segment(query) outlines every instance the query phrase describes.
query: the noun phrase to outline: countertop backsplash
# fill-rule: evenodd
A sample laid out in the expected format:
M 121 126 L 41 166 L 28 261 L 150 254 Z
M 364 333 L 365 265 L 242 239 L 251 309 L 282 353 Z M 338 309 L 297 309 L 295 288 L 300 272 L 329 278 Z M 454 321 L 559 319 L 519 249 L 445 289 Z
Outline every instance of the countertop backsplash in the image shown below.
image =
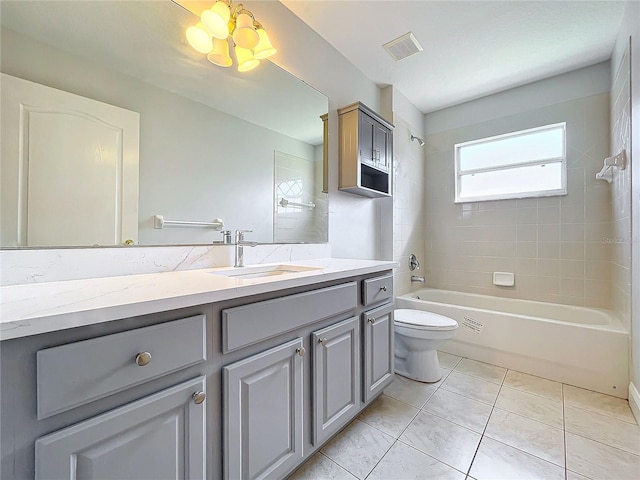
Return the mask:
M 234 262 L 234 245 L 197 245 L 193 246 L 132 247 L 64 249 L 13 250 L 0 250 L 0 286 L 4 286 L 127 275 L 176 271 L 231 266 Z M 245 265 L 276 262 L 295 261 L 331 257 L 331 246 L 327 244 L 266 244 L 244 249 Z

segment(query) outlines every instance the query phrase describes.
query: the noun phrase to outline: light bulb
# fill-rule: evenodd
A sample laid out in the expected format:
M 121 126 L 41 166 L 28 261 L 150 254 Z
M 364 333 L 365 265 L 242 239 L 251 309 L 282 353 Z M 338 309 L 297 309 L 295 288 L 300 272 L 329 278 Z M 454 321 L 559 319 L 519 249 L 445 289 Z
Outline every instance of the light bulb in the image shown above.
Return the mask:
M 230 8 L 224 1 L 217 1 L 211 8 L 203 11 L 201 15 L 201 21 L 207 31 L 214 37 L 220 39 L 226 39 L 229 35 L 228 25 L 230 17 Z
M 276 53 L 277 51 L 271 43 L 266 31 L 262 28 L 258 28 L 257 32 L 259 36 L 259 41 L 254 50 L 254 57 L 258 59 L 263 59 L 268 57 Z
M 201 53 L 206 54 L 210 52 L 213 47 L 213 43 L 210 34 L 206 31 L 201 22 L 200 21 L 197 25 L 189 27 L 186 32 L 186 36 L 189 43 L 194 49 Z
M 238 62 L 238 72 L 246 72 L 253 69 L 259 65 L 260 61 L 254 57 L 250 49 L 246 49 L 236 45 L 235 48 L 236 57 Z
M 236 23 L 236 27 L 233 33 L 233 37 L 234 43 L 242 48 L 251 49 L 255 47 L 258 43 L 260 38 L 253 26 L 253 20 L 247 13 L 242 13 L 237 16 Z
M 227 40 L 223 39 L 213 38 L 213 48 L 211 52 L 206 56 L 208 60 L 216 65 L 224 67 L 228 67 L 232 65 L 232 60 L 229 54 L 229 45 Z

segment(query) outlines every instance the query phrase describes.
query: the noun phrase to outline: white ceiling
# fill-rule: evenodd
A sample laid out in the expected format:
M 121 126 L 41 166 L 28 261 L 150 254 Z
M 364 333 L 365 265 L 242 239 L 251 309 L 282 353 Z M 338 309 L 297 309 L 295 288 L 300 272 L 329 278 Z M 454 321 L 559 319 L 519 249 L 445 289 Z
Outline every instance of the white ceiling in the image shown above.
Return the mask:
M 426 113 L 593 64 L 609 59 L 622 18 L 625 2 L 609 1 L 426 1 L 332 1 L 280 0 L 284 5 L 332 45 L 376 84 L 383 86 L 392 84 L 420 110 Z M 425 51 L 395 63 L 381 45 L 408 32 L 413 32 Z

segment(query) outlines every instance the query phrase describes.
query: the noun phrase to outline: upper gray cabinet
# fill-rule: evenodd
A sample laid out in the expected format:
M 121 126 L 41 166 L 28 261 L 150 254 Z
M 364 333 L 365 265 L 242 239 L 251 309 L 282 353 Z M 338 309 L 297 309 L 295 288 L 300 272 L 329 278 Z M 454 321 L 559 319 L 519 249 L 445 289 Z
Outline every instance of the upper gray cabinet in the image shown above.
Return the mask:
M 338 110 L 339 118 L 339 189 L 368 197 L 380 197 L 391 196 L 391 174 L 393 159 L 393 143 L 392 130 L 394 126 L 382 118 L 372 110 L 359 101 Z

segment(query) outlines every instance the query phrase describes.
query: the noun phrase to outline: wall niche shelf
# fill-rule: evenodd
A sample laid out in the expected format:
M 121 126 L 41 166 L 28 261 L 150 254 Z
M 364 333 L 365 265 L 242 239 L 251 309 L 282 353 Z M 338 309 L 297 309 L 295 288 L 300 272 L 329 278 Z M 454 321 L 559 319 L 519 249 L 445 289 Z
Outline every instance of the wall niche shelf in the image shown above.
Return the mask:
M 369 197 L 388 197 L 392 196 L 391 179 L 393 159 L 393 140 L 392 131 L 394 126 L 382 118 L 374 111 L 359 101 L 338 110 L 339 118 L 339 189 L 348 192 Z

